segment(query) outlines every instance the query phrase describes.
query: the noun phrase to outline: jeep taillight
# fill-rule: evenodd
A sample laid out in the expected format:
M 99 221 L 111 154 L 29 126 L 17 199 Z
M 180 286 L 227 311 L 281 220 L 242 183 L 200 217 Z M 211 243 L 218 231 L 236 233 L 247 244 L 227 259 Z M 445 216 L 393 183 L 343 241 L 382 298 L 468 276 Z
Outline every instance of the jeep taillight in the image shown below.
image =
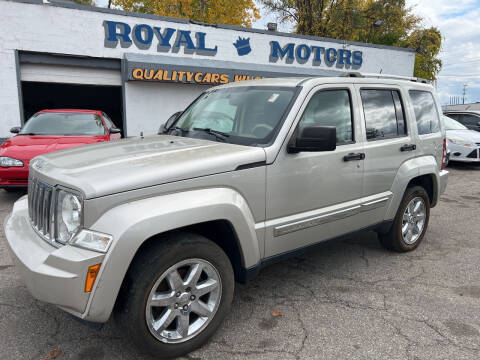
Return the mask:
M 444 137 L 443 142 L 442 160 L 441 169 L 443 170 L 445 168 L 446 164 L 446 159 L 447 151 L 446 144 L 446 140 Z

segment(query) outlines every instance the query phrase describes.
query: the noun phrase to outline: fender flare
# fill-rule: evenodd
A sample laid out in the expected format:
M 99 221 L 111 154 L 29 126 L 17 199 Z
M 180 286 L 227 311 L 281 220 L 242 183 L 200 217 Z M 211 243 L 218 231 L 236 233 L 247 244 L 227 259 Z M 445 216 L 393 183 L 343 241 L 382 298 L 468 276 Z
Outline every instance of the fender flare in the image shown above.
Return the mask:
M 96 283 L 83 317 L 87 320 L 98 322 L 103 322 L 107 321 L 113 309 L 117 296 L 125 275 L 137 251 L 146 240 L 156 235 L 187 226 L 209 221 L 220 220 L 226 220 L 230 222 L 237 236 L 241 253 L 242 265 L 247 268 L 257 264 L 260 260 L 261 252 L 255 230 L 255 222 L 249 206 L 243 196 L 235 190 L 228 188 L 208 188 L 167 194 L 138 200 L 120 205 L 111 209 L 101 216 L 89 229 L 113 235 L 114 240 L 104 260 Z
M 422 156 L 417 158 L 409 159 L 403 163 L 398 170 L 391 189 L 393 196 L 385 215 L 384 220 L 392 220 L 395 216 L 406 189 L 410 181 L 415 178 L 424 175 L 431 175 L 433 182 L 433 193 L 432 206 L 435 206 L 438 197 L 439 189 L 439 184 L 438 165 L 436 159 L 432 156 Z

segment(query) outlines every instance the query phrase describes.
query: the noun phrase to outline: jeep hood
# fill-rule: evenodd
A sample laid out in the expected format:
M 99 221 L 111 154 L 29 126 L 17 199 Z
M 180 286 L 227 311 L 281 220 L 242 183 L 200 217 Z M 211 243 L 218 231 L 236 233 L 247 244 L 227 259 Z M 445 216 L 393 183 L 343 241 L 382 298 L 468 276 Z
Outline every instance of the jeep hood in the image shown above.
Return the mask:
M 234 171 L 238 166 L 265 161 L 266 157 L 263 148 L 252 147 L 198 139 L 172 136 L 153 136 L 151 137 L 125 139 L 116 141 L 94 144 L 43 155 L 36 158 L 30 163 L 30 171 L 36 176 L 51 184 L 67 186 L 82 191 L 87 199 L 166 183 L 225 172 Z

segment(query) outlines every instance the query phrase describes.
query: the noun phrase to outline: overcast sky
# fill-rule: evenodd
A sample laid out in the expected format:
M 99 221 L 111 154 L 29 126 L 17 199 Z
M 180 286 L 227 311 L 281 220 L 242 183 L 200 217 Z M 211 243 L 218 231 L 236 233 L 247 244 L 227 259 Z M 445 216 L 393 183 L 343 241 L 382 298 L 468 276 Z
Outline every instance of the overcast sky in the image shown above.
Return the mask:
M 407 3 L 414 6 L 414 12 L 424 17 L 427 26 L 433 25 L 439 28 L 443 36 L 443 43 L 441 57 L 444 64 L 443 68 L 439 75 L 437 88 L 442 104 L 448 104 L 450 96 L 462 96 L 463 84 L 467 85 L 466 102 L 475 102 L 480 101 L 480 0 L 437 0 L 433 1 L 423 0 L 407 0 Z
M 480 0 L 407 0 L 407 4 L 413 7 L 413 12 L 422 16 L 425 20 L 425 26 L 435 26 L 439 28 L 443 36 L 443 43 L 441 56 L 444 66 L 438 77 L 437 88 L 442 105 L 447 104 L 451 96 L 462 96 L 463 84 L 467 85 L 466 102 L 475 102 L 480 101 Z M 255 28 L 265 28 L 268 21 L 277 21 L 274 16 L 261 8 L 262 18 L 254 24 Z M 279 26 L 279 31 L 291 31 L 291 26 L 284 24 Z M 105 6 L 108 0 L 97 0 L 98 5 Z

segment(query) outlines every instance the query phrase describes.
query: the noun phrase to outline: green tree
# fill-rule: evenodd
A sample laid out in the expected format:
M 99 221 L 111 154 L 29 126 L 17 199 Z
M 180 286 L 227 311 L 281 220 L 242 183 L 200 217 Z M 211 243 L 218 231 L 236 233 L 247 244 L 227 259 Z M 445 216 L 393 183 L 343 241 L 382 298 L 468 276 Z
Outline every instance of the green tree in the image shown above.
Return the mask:
M 260 0 L 263 5 L 272 12 L 278 15 L 280 21 L 294 23 L 296 33 L 346 40 L 372 43 L 403 47 L 410 47 L 419 51 L 416 55 L 414 75 L 428 79 L 433 81 L 441 68 L 442 63 L 438 58 L 441 47 L 442 37 L 438 29 L 434 28 L 426 29 L 422 26 L 422 18 L 412 13 L 412 8 L 406 6 L 405 0 Z
M 260 18 L 260 13 L 253 0 L 112 0 L 112 4 L 128 11 L 140 12 L 172 17 L 184 18 L 196 21 L 210 23 L 217 23 L 250 27 L 254 21 Z
M 96 6 L 97 6 L 95 2 L 96 1 L 90 0 L 74 0 L 74 2 L 81 5 Z
M 434 27 L 424 29 L 419 29 L 412 32 L 408 37 L 406 43 L 408 46 L 417 50 L 415 61 L 415 76 L 431 80 L 434 80 L 442 67 L 442 61 L 438 59 L 438 55 L 441 49 L 442 37 L 440 31 Z

